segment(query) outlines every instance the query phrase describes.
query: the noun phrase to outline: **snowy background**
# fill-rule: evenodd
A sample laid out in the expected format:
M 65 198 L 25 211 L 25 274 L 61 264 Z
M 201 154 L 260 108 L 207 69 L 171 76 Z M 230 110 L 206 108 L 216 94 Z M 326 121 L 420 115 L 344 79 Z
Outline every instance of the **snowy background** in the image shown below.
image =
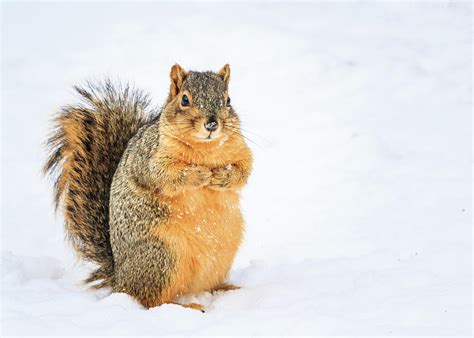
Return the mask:
M 131 334 L 183 334 L 467 335 L 472 335 L 472 184 L 471 120 L 472 104 L 472 11 L 470 3 L 378 3 L 250 4 L 58 3 L 7 3 L 2 4 L 1 215 L 2 219 L 1 334 Z M 208 306 L 206 315 L 170 304 L 147 311 L 123 294 L 87 293 L 79 283 L 89 268 L 76 262 L 65 242 L 61 219 L 53 214 L 50 182 L 41 177 L 40 168 L 46 156 L 42 144 L 48 132 L 50 117 L 61 106 L 75 100 L 71 85 L 106 76 L 131 82 L 151 93 L 158 106 L 167 96 L 169 68 L 176 62 L 191 70 L 217 70 L 228 62 L 232 68 L 231 93 L 233 105 L 240 114 L 255 157 L 255 170 L 241 200 L 247 223 L 245 239 L 229 279 L 244 288 L 235 292 L 197 295 L 197 300 Z

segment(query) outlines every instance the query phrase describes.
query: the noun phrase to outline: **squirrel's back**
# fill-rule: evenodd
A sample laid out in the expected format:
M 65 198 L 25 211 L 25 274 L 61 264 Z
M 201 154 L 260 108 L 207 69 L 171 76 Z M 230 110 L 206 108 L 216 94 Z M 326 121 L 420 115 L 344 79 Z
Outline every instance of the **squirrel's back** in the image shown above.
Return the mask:
M 109 208 L 110 188 L 115 171 L 129 140 L 136 134 L 140 127 L 149 122 L 154 113 L 149 110 L 149 98 L 141 92 L 126 86 L 114 86 L 109 80 L 99 84 L 88 84 L 84 87 L 75 87 L 82 100 L 80 104 L 64 107 L 55 121 L 55 128 L 47 143 L 50 150 L 50 155 L 43 170 L 55 177 L 55 204 L 57 209 L 60 205 L 64 215 L 66 233 L 79 257 L 96 263 L 98 267 L 85 282 L 87 283 L 102 280 L 96 287 L 111 286 L 114 265 L 109 232 Z

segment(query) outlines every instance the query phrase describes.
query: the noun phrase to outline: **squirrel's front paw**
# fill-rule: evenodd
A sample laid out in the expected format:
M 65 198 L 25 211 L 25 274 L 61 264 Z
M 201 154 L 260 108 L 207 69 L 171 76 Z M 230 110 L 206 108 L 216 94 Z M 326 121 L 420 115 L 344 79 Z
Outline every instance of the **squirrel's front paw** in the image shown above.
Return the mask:
M 222 168 L 216 168 L 212 170 L 212 176 L 209 184 L 209 188 L 216 190 L 224 190 L 236 184 L 238 180 L 238 174 L 231 164 L 227 166 Z
M 188 185 L 195 187 L 201 187 L 209 184 L 212 176 L 212 172 L 209 168 L 202 166 L 197 165 L 193 165 L 185 168 L 183 174 Z

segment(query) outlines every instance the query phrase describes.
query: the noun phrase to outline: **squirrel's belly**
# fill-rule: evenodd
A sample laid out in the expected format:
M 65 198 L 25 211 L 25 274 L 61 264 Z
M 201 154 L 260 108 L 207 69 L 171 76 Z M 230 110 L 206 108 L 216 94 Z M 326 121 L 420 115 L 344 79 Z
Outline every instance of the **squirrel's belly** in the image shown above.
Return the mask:
M 166 198 L 163 202 L 169 206 L 170 213 L 167 223 L 157 226 L 155 234 L 165 241 L 177 257 L 176 276 L 172 282 L 180 290 L 176 293 L 196 293 L 214 288 L 225 280 L 242 239 L 243 231 L 243 220 L 239 206 L 239 194 L 235 192 L 219 192 L 208 189 L 201 189 L 186 192 L 181 195 L 170 198 Z

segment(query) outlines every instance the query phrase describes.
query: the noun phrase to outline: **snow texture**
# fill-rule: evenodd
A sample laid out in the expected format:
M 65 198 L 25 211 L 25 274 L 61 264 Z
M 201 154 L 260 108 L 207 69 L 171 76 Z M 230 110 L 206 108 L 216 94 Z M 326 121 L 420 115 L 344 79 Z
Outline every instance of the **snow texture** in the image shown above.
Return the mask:
M 2 3 L 2 196 L 1 335 L 57 334 L 136 335 L 310 334 L 315 335 L 472 335 L 472 234 L 471 230 L 472 120 L 472 11 L 470 3 L 267 3 L 254 4 L 196 3 L 8 3 Z M 51 183 L 41 177 L 40 168 L 45 156 L 43 145 L 52 115 L 61 106 L 76 99 L 70 87 L 87 79 L 110 77 L 133 83 L 151 93 L 156 104 L 162 103 L 168 91 L 168 72 L 175 61 L 190 70 L 217 70 L 228 62 L 232 68 L 231 97 L 255 156 L 255 170 L 241 198 L 247 225 L 245 238 L 229 279 L 243 289 L 212 295 L 208 293 L 188 297 L 207 306 L 206 314 L 169 304 L 147 311 L 125 294 L 89 293 L 79 283 L 91 267 L 77 263 L 64 239 L 61 218 L 53 215 Z

